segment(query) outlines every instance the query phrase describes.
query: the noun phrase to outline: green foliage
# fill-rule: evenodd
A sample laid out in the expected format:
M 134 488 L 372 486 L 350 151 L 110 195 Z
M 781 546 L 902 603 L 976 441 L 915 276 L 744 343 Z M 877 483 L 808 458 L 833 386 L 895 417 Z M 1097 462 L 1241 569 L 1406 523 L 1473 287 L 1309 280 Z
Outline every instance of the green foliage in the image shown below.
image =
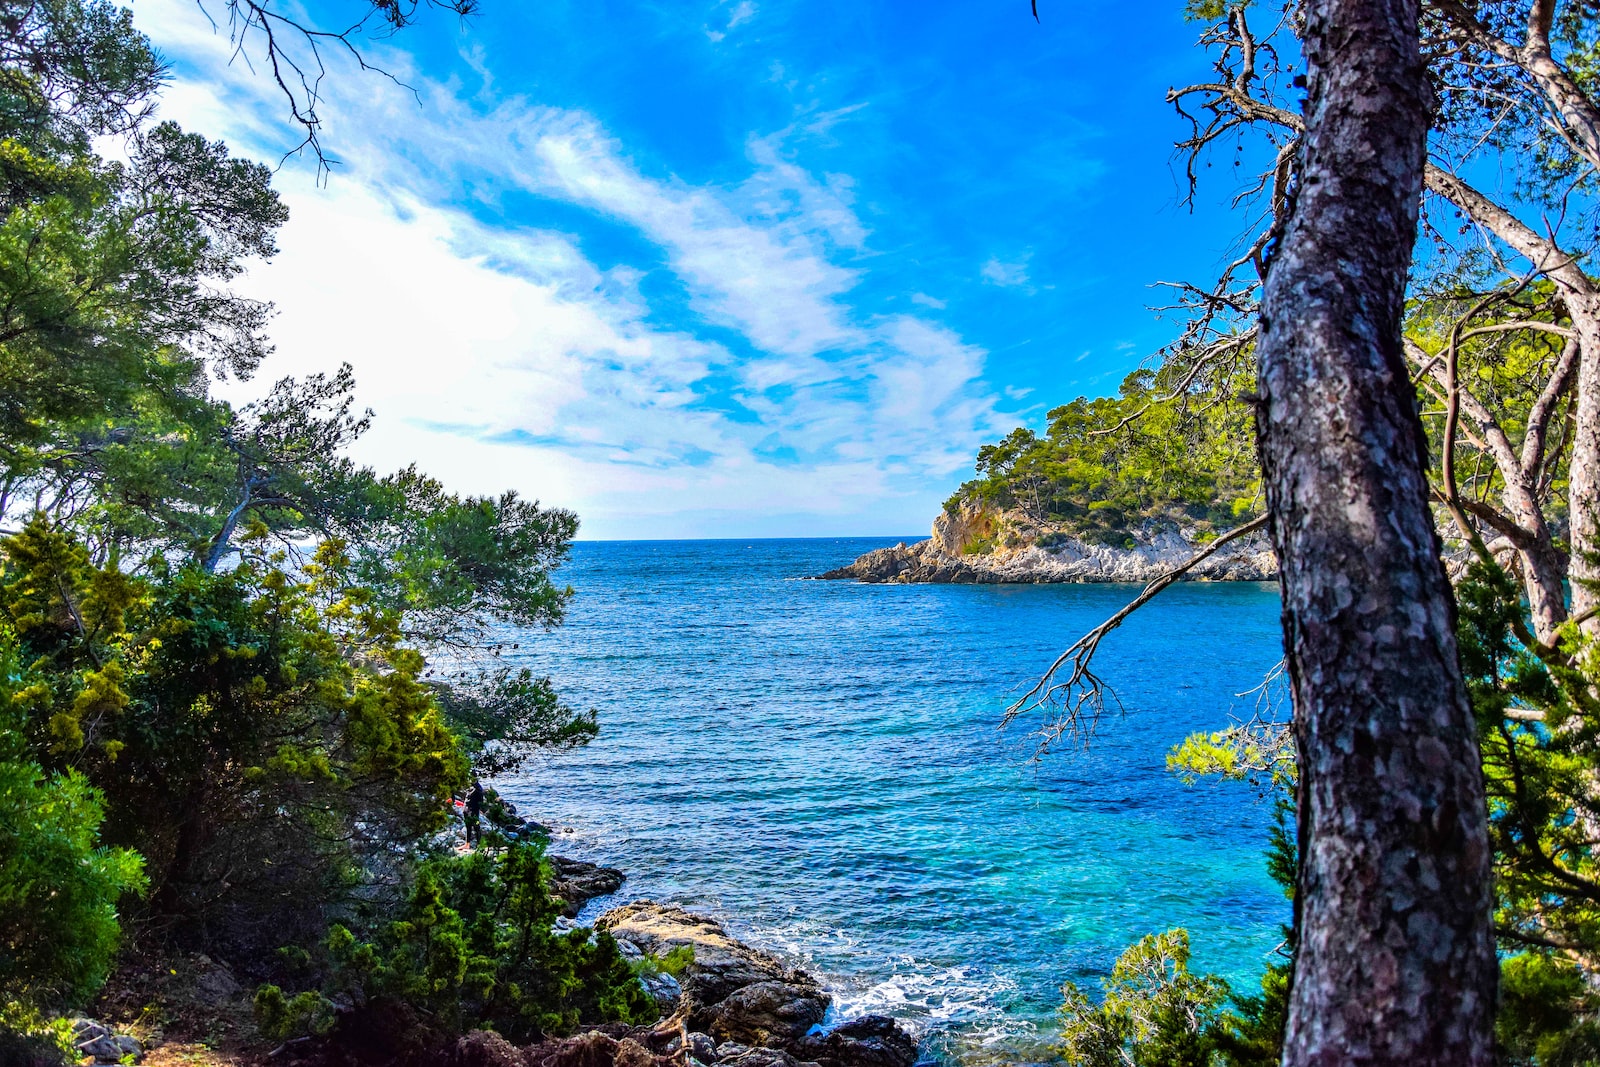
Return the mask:
M 1259 514 L 1259 482 L 1248 410 L 1222 396 L 1182 391 L 1176 365 L 1157 371 L 1142 370 L 1128 376 L 1116 398 L 1080 399 L 1051 411 L 1045 437 L 1021 427 L 996 444 L 980 447 L 977 459 L 978 478 L 963 484 L 945 505 L 952 512 L 967 502 L 1018 510 L 1036 522 L 1059 524 L 1065 531 L 1093 542 L 1129 546 L 1142 528 L 1193 528 L 1203 536 L 1217 534 Z
M 645 977 L 665 974 L 678 979 L 694 961 L 694 949 L 692 944 L 683 944 L 672 949 L 663 956 L 643 955 L 632 964 L 635 973 Z
M 1532 951 L 1502 958 L 1500 981 L 1500 1005 L 1496 1021 L 1496 1038 L 1503 1063 L 1544 1067 L 1581 1067 L 1600 1059 L 1600 1000 L 1580 964 L 1544 951 Z
M 471 755 L 475 771 L 484 776 L 500 776 L 520 767 L 535 751 L 585 744 L 599 732 L 595 712 L 578 713 L 561 701 L 549 678 L 533 676 L 531 670 L 504 668 L 460 679 L 438 687 L 437 696 L 450 724 Z
M 0 955 L 0 1001 L 58 1009 L 83 1003 L 106 979 L 120 935 L 117 905 L 123 894 L 142 891 L 145 885 L 139 857 L 127 849 L 99 847 L 96 834 L 102 815 L 100 799 L 82 776 L 69 771 L 49 777 L 34 763 L 0 762 L 0 943 L 7 947 Z
M 144 581 L 92 565 L 63 533 L 37 521 L 1 544 L 0 613 L 9 618 L 41 680 L 19 691 L 20 734 L 60 766 L 78 765 L 107 795 L 111 838 L 146 854 L 162 908 L 195 923 L 217 922 L 245 930 L 270 918 L 274 940 L 298 926 L 310 937 L 324 922 L 320 914 L 397 845 L 442 827 L 450 797 L 467 779 L 467 762 L 423 678 L 425 659 L 402 644 L 395 618 L 347 580 L 349 561 L 338 542 L 328 542 L 293 576 L 277 557 L 252 551 L 224 575 L 189 568 Z
M 97 840 L 103 813 L 102 799 L 81 774 L 69 769 L 51 775 L 22 755 L 21 733 L 13 727 L 18 695 L 37 683 L 35 672 L 24 667 L 13 635 L 0 627 L 0 947 L 0 1026 L 16 1031 L 38 1029 L 38 1013 L 77 1006 L 94 993 L 107 976 L 119 938 L 118 903 L 125 894 L 142 892 L 146 885 L 140 858 L 129 849 L 102 847 Z
M 333 1028 L 335 1017 L 332 1004 L 318 992 L 309 990 L 288 998 L 277 985 L 265 984 L 257 989 L 251 1002 L 259 1031 L 270 1040 L 281 1040 L 306 1036 L 323 1036 Z
M 528 1033 L 644 1013 L 646 997 L 609 938 L 557 938 L 537 852 L 418 865 L 472 768 L 507 770 L 538 746 L 581 744 L 596 734 L 595 717 L 562 705 L 548 679 L 483 668 L 491 626 L 554 627 L 572 591 L 552 581 L 578 525 L 574 515 L 515 496 L 460 497 L 414 469 L 383 476 L 343 454 L 371 422 L 355 403 L 351 368 L 279 381 L 263 398 L 235 408 L 209 395 L 212 377 L 248 377 L 266 354 L 269 306 L 228 289 L 251 262 L 270 257 L 286 214 L 265 168 L 153 116 L 162 65 L 125 10 L 103 0 L 0 1 L 0 509 L 8 530 L 0 548 L 0 1027 L 37 1030 L 42 1012 L 81 1001 L 106 975 L 118 937 L 118 897 L 149 882 L 148 928 L 267 974 L 291 973 L 274 949 L 318 944 L 335 916 L 375 933 L 338 959 L 341 978 L 438 1020 L 452 996 L 461 1021 L 495 1020 Z M 265 986 L 257 1000 L 265 1029 L 277 1033 L 325 1031 L 333 1022 L 328 1000 Z M 440 683 L 426 657 L 447 649 L 457 674 Z M 373 7 L 396 29 L 411 18 L 405 4 Z
M 1593 828 L 1600 815 L 1595 768 L 1600 761 L 1600 709 L 1591 680 L 1597 676 L 1595 652 L 1570 624 L 1563 636 L 1563 659 L 1553 666 L 1528 652 L 1512 632 L 1524 611 L 1517 588 L 1503 571 L 1476 564 L 1458 588 L 1460 656 L 1478 726 L 1489 805 L 1490 842 L 1495 854 L 1497 933 L 1508 946 L 1564 949 L 1586 960 L 1600 959 L 1600 863 L 1592 851 Z
M 550 872 L 538 843 L 519 843 L 495 854 L 484 851 L 432 860 L 419 869 L 404 909 L 365 940 L 342 925 L 334 926 L 326 942 L 331 966 L 325 994 L 349 996 L 357 1004 L 380 1006 L 397 1000 L 423 1012 L 445 1035 L 489 1027 L 517 1042 L 568 1033 L 584 1022 L 649 1022 L 658 1017 L 658 1010 L 609 935 L 580 928 L 563 933 L 552 929 L 562 905 L 548 894 Z M 293 1004 L 311 1005 L 305 993 L 291 1001 L 264 989 L 257 1000 L 274 1019 L 288 1019 Z
M 1187 931 L 1176 929 L 1143 938 L 1118 959 L 1109 978 L 1102 981 L 1104 997 L 1098 1006 L 1076 985 L 1068 982 L 1063 989 L 1061 1056 L 1074 1067 L 1206 1067 L 1216 1046 L 1212 1031 L 1228 991 L 1227 983 L 1215 976 L 1196 976 L 1187 969 L 1190 953 Z

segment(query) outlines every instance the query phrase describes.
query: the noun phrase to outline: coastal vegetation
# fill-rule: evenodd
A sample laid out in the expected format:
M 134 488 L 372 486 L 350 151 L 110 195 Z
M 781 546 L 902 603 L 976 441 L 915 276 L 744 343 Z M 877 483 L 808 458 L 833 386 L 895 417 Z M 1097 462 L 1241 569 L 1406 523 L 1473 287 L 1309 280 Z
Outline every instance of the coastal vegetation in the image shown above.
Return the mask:
M 1176 526 L 1214 542 L 1269 517 L 1284 580 L 1290 678 L 1299 724 L 1293 761 L 1284 723 L 1254 722 L 1186 742 L 1172 757 L 1182 772 L 1264 776 L 1299 823 L 1274 839 L 1271 867 L 1296 904 L 1296 924 L 1255 996 L 1189 970 L 1189 933 L 1155 932 L 1128 949 L 1096 998 L 1067 988 L 1061 1053 L 1088 1064 L 1310 1063 L 1357 1044 L 1393 1062 L 1572 1064 L 1600 1056 L 1600 999 L 1593 994 L 1600 874 L 1594 869 L 1600 612 L 1600 318 L 1584 215 L 1600 153 L 1593 10 L 1552 1 L 1428 6 L 1421 54 L 1415 8 L 1346 0 L 1273 9 L 1274 30 L 1258 38 L 1247 5 L 1197 4 L 1218 77 L 1171 94 L 1194 128 L 1184 159 L 1240 137 L 1266 162 L 1254 191 L 1269 221 L 1214 285 L 1179 288 L 1192 319 L 1182 340 L 1112 397 L 1056 407 L 1043 438 L 1024 428 L 978 454 L 978 475 L 950 500 L 1017 510 L 1047 532 L 1115 546 Z M 563 703 L 550 681 L 494 663 L 494 628 L 559 626 L 570 592 L 554 579 L 578 526 L 574 515 L 515 496 L 461 497 L 414 468 L 381 473 L 345 458 L 372 418 L 356 408 L 351 368 L 280 381 L 259 401 L 235 407 L 212 396 L 214 378 L 248 379 L 268 353 L 268 306 L 230 288 L 249 265 L 272 256 L 286 213 L 265 168 L 152 114 L 164 72 L 127 12 L 106 0 L 40 0 L 0 7 L 0 864 L 0 1022 L 13 1060 L 62 1052 L 63 1024 L 129 957 L 200 951 L 251 980 L 260 1031 L 389 1060 L 435 1056 L 473 1028 L 532 1043 L 593 1023 L 652 1021 L 660 1012 L 639 978 L 689 966 L 677 949 L 631 964 L 607 931 L 561 930 L 542 843 L 502 838 L 457 857 L 447 834 L 452 800 L 476 774 L 508 771 L 540 748 L 586 743 L 598 722 Z M 843 1064 L 842 1044 L 896 1041 L 893 1025 L 815 1038 L 828 1000 L 812 980 L 724 943 L 705 937 L 757 978 L 717 1000 L 706 1025 L 734 1046 L 774 1035 Z M 1065 713 L 1045 735 L 1072 732 L 1096 688 L 1089 642 L 1028 698 Z M 1488 197 L 1467 180 L 1484 150 L 1521 169 L 1519 199 Z M 291 64 L 275 33 L 310 33 L 249 0 L 236 0 L 244 27 Z M 293 116 L 320 158 L 317 103 L 279 73 Z M 1419 196 L 1426 185 L 1431 257 L 1411 271 Z M 400 30 L 417 5 L 374 2 L 366 16 Z M 1305 86 L 1298 55 L 1312 68 L 1310 118 L 1283 102 Z M 1394 933 L 1392 968 L 1374 964 L 1373 936 Z M 1531 204 L 1562 216 L 1539 232 L 1519 218 Z M 1448 583 L 1436 529 L 1453 552 Z
M 1049 411 L 1044 435 L 1022 426 L 995 444 L 982 446 L 976 456 L 977 478 L 964 483 L 944 505 L 949 514 L 972 505 L 1019 512 L 1022 517 L 1049 528 L 1037 543 L 1049 548 L 1049 539 L 1074 537 L 1091 543 L 1130 547 L 1159 529 L 1192 528 L 1201 542 L 1259 515 L 1263 507 L 1248 408 L 1207 381 L 1205 391 L 1184 383 L 1185 369 L 1175 363 L 1129 374 L 1115 397 L 1081 398 Z
M 0 1015 L 8 1060 L 45 1055 L 65 1038 L 60 1015 L 83 1007 L 120 965 L 199 952 L 257 983 L 262 1029 L 280 1035 L 357 1031 L 397 1052 L 424 1050 L 478 1024 L 526 1037 L 565 1033 L 581 1022 L 654 1018 L 653 1004 L 609 937 L 550 932 L 563 903 L 550 895 L 551 868 L 535 842 L 458 859 L 448 855 L 451 799 L 475 773 L 508 768 L 539 747 L 581 744 L 596 734 L 595 716 L 565 706 L 547 680 L 497 667 L 489 628 L 557 626 L 571 591 L 552 580 L 578 526 L 575 516 L 515 496 L 460 497 L 413 468 L 385 475 L 343 457 L 372 417 L 355 409 L 350 368 L 277 382 L 260 401 L 235 407 L 212 396 L 211 380 L 248 378 L 271 349 L 264 330 L 272 308 L 229 288 L 249 264 L 270 257 L 286 213 L 265 168 L 154 115 L 163 66 L 124 8 L 103 0 L 44 0 L 0 6 L 0 589 Z

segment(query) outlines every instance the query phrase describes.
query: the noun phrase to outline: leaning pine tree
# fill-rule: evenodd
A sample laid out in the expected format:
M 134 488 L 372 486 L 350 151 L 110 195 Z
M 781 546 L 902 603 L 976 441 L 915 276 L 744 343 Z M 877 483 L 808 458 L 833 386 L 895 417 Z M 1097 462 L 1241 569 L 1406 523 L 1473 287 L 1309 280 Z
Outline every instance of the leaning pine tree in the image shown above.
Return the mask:
M 1296 897 L 1299 946 L 1284 1053 L 1287 1065 L 1370 1063 L 1467 1067 L 1491 1064 L 1496 962 L 1491 932 L 1486 810 L 1477 743 L 1458 664 L 1453 603 L 1427 498 L 1426 444 L 1402 347 L 1400 320 L 1424 174 L 1429 95 L 1419 45 L 1417 0 L 1310 0 L 1304 5 L 1308 90 L 1295 205 L 1282 229 L 1265 282 L 1259 344 L 1257 427 L 1272 536 L 1281 563 L 1285 641 L 1294 699 L 1299 767 L 1300 886 Z

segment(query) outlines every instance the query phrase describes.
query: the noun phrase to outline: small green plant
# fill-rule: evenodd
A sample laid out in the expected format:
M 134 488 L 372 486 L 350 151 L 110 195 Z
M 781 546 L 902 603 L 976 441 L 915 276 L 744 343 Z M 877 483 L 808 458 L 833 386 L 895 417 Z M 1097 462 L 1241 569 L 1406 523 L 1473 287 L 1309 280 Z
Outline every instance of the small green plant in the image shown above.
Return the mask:
M 259 987 L 253 998 L 253 1007 L 257 1025 L 263 1035 L 275 1041 L 306 1036 L 322 1036 L 330 1031 L 335 1021 L 332 1004 L 319 992 L 307 991 L 290 998 L 276 985 L 266 984 Z
M 687 969 L 695 961 L 693 945 L 685 944 L 674 948 L 662 956 L 646 954 L 633 962 L 633 968 L 636 974 L 642 976 L 669 975 L 675 979 L 680 978 Z
M 1212 1029 L 1229 992 L 1227 983 L 1217 976 L 1192 974 L 1187 967 L 1190 955 L 1187 931 L 1178 929 L 1144 937 L 1119 957 L 1109 978 L 1102 982 L 1104 998 L 1098 1006 L 1076 985 L 1069 982 L 1063 988 L 1061 1056 L 1074 1067 L 1124 1067 L 1129 1064 L 1153 1067 L 1206 1067 L 1216 1046 Z

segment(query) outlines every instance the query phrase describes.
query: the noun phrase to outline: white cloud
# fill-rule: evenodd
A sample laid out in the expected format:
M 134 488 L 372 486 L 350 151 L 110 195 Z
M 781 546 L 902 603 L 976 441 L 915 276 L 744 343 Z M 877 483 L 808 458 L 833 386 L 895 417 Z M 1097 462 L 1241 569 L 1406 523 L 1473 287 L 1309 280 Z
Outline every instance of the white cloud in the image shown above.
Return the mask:
M 739 0 L 729 14 L 728 20 L 721 30 L 706 29 L 706 34 L 709 40 L 715 43 L 720 43 L 735 29 L 753 19 L 757 12 L 757 5 L 751 0 Z M 726 6 L 726 0 L 720 6 Z
M 1007 427 L 981 377 L 985 354 L 945 328 L 909 315 L 881 317 L 851 301 L 861 270 L 845 264 L 867 244 L 847 176 L 815 177 L 788 157 L 776 135 L 748 142 L 749 178 L 733 186 L 697 186 L 646 171 L 591 115 L 508 99 L 479 111 L 449 90 L 402 71 L 423 90 L 423 103 L 382 80 L 350 74 L 337 79 L 325 113 L 346 164 L 319 190 L 300 168 L 286 170 L 279 182 L 293 213 L 276 260 L 251 272 L 247 284 L 281 306 L 265 379 L 353 362 L 363 402 L 379 416 L 357 456 L 386 469 L 414 462 L 465 492 L 511 487 L 579 510 L 590 536 L 705 532 L 713 514 L 751 516 L 733 535 L 776 515 L 836 515 L 799 532 L 902 531 L 911 514 L 926 522 L 947 478 L 968 465 L 979 441 Z M 185 0 L 141 0 L 137 18 L 163 49 L 200 72 L 175 83 L 162 109 L 197 129 L 245 147 L 283 145 L 282 106 L 263 81 L 226 66 L 226 39 L 210 36 Z M 695 317 L 667 322 L 638 289 L 650 261 L 601 270 L 584 253 L 580 236 L 527 228 L 494 217 L 495 196 L 505 189 L 557 199 L 625 225 L 654 245 L 686 290 Z M 716 329 L 735 331 L 749 348 L 729 351 Z M 747 2 L 730 14 L 730 26 L 754 16 Z M 479 190 L 479 205 L 458 203 L 463 188 Z
M 996 257 L 992 257 L 983 264 L 980 270 L 980 276 L 988 283 L 1004 287 L 1024 287 L 1029 283 L 1028 262 L 1029 256 L 1024 256 L 1017 260 L 1009 262 L 1003 261 Z
M 925 293 L 918 292 L 911 295 L 910 299 L 912 303 L 934 309 L 941 310 L 947 308 L 947 302 L 943 300 L 935 298 Z

